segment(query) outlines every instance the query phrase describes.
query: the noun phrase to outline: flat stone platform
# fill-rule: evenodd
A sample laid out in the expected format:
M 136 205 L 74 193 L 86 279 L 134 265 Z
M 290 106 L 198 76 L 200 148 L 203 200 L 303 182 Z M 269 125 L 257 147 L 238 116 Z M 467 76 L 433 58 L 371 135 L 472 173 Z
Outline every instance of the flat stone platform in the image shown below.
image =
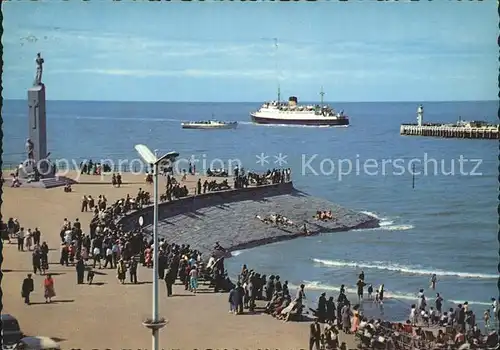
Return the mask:
M 335 232 L 363 228 L 374 228 L 379 226 L 379 221 L 374 217 L 347 209 L 323 199 L 311 196 L 295 189 L 292 183 L 281 184 L 210 193 L 160 204 L 159 215 L 159 226 L 160 236 L 164 237 L 170 242 L 181 244 L 188 244 L 206 254 L 211 252 L 216 242 L 231 251 L 250 248 L 262 245 L 304 236 L 303 228 L 304 222 L 310 235 L 326 232 Z M 137 225 L 139 216 L 143 216 L 146 231 L 152 234 L 152 206 L 123 217 L 120 222 L 127 229 Z M 264 219 L 271 214 L 279 214 L 292 221 L 295 225 L 285 225 L 267 224 L 256 218 L 257 214 Z M 320 221 L 313 218 L 317 210 L 331 210 L 335 220 Z

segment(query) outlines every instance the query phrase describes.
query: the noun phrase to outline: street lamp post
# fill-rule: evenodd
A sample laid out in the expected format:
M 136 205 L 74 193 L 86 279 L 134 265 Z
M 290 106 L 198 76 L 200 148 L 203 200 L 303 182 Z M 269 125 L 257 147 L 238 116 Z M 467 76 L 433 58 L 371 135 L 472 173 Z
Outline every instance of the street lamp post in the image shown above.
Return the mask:
M 158 197 L 158 182 L 159 166 L 165 159 L 174 160 L 179 154 L 175 152 L 170 152 L 159 158 L 149 150 L 147 146 L 139 144 L 134 147 L 144 161 L 152 166 L 153 170 L 154 191 L 153 195 L 154 205 L 153 232 L 153 243 L 154 247 L 153 252 L 154 259 L 153 266 L 153 288 L 152 295 L 153 299 L 152 308 L 152 319 L 144 321 L 143 324 L 147 328 L 152 330 L 152 340 L 153 350 L 159 350 L 159 330 L 166 325 L 166 319 L 159 319 L 159 312 L 158 297 L 159 289 L 158 284 L 159 280 L 158 273 L 158 259 L 159 255 L 158 232 L 158 206 L 159 202 Z

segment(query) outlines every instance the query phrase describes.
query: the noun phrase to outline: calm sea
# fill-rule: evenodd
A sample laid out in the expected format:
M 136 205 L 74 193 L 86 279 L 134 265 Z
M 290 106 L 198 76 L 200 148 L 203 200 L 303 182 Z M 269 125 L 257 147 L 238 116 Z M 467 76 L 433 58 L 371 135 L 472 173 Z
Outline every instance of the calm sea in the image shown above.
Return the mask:
M 82 159 L 115 159 L 130 160 L 136 158 L 133 145 L 141 142 L 161 151 L 177 150 L 185 158 L 193 156 L 200 159 L 197 170 L 231 160 L 239 159 L 245 168 L 259 170 L 275 166 L 275 156 L 281 155 L 293 172 L 293 181 L 299 189 L 351 208 L 378 216 L 383 226 L 379 229 L 330 234 L 300 239 L 237 252 L 228 264 L 232 274 L 237 274 L 243 262 L 261 272 L 278 274 L 295 286 L 305 282 L 311 306 L 321 291 L 335 294 L 341 284 L 346 284 L 352 291 L 359 271 L 364 269 L 366 281 L 376 286 L 384 282 L 388 296 L 383 311 L 389 318 L 402 319 L 407 317 L 409 305 L 415 301 L 418 290 L 424 288 L 428 297 L 435 296 L 429 289 L 429 279 L 432 273 L 438 274 L 438 288 L 448 304 L 468 301 L 474 309 L 481 312 L 488 307 L 490 298 L 499 296 L 497 285 L 499 256 L 498 238 L 498 141 L 403 137 L 399 135 L 399 123 L 415 121 L 417 103 L 335 103 L 336 107 L 351 116 L 351 126 L 347 128 L 260 126 L 249 123 L 249 112 L 259 107 L 259 103 L 173 103 L 51 102 L 47 105 L 49 149 L 53 158 L 73 158 L 77 164 Z M 460 115 L 463 119 L 497 121 L 498 102 L 424 102 L 426 121 L 455 122 Z M 6 101 L 3 109 L 4 127 L 4 162 L 19 162 L 22 158 L 28 129 L 26 101 Z M 205 131 L 180 130 L 180 121 L 210 119 L 212 115 L 221 120 L 238 120 L 240 124 L 237 130 Z M 366 302 L 365 311 L 376 315 L 381 311 Z M 267 155 L 268 164 L 258 165 L 256 155 Z M 413 176 L 410 172 L 413 168 L 418 175 Z

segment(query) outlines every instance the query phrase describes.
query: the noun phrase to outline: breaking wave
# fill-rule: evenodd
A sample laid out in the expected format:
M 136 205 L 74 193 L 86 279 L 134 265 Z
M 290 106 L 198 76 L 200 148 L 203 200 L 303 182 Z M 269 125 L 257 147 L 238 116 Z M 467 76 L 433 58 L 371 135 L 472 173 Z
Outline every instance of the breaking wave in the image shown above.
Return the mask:
M 384 295 L 384 299 L 389 299 L 398 300 L 404 303 L 409 305 L 417 301 L 417 293 L 409 293 L 394 291 L 387 290 Z M 340 291 L 340 286 L 334 286 L 326 284 L 316 281 L 304 281 L 305 288 L 310 290 L 319 291 Z M 469 304 L 480 305 L 484 305 L 488 306 L 492 304 L 490 302 L 474 301 L 468 301 Z M 346 287 L 346 293 L 349 294 L 356 295 L 357 292 L 355 286 L 351 287 Z M 446 300 L 446 302 L 456 304 L 460 304 L 464 302 L 464 300 Z M 431 301 L 435 299 L 426 296 L 427 301 Z M 412 303 L 407 303 L 406 301 L 410 301 Z
M 380 228 L 368 229 L 371 230 L 378 230 L 395 231 L 399 231 L 410 230 L 414 228 L 414 226 L 409 224 L 395 224 L 394 220 L 389 219 L 391 218 L 377 216 L 377 214 L 369 211 L 361 211 L 361 213 L 377 218 L 379 221 Z M 365 229 L 360 229 L 363 230 L 367 230 Z M 359 231 L 361 230 L 356 230 Z
M 367 262 L 360 262 L 336 260 L 313 259 L 314 262 L 327 266 L 340 267 L 357 268 L 372 269 L 385 270 L 417 275 L 424 275 L 428 276 L 435 274 L 438 276 L 452 276 L 462 278 L 491 279 L 498 279 L 500 275 L 494 274 L 489 274 L 470 272 L 462 272 L 439 270 L 440 269 L 425 268 L 417 266 L 409 266 L 388 262 L 379 261 Z

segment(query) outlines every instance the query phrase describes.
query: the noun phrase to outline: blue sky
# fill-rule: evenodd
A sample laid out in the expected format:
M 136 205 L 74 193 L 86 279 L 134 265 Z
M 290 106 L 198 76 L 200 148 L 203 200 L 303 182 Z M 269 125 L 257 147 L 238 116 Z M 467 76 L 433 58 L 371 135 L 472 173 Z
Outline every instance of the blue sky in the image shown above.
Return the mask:
M 422 101 L 493 100 L 497 98 L 498 60 L 497 32 L 498 18 L 495 1 L 471 2 L 441 1 L 410 3 L 381 3 L 364 1 L 305 3 L 241 3 L 237 2 L 203 3 L 127 2 L 94 1 L 78 1 L 58 2 L 4 2 L 2 6 L 4 15 L 4 99 L 24 99 L 34 77 L 36 52 L 41 51 L 45 60 L 44 79 L 49 100 L 213 101 L 259 101 L 275 98 L 278 79 L 284 96 L 297 95 L 301 100 L 316 101 L 322 85 L 328 101 Z M 278 50 L 274 49 L 273 38 L 279 38 Z

